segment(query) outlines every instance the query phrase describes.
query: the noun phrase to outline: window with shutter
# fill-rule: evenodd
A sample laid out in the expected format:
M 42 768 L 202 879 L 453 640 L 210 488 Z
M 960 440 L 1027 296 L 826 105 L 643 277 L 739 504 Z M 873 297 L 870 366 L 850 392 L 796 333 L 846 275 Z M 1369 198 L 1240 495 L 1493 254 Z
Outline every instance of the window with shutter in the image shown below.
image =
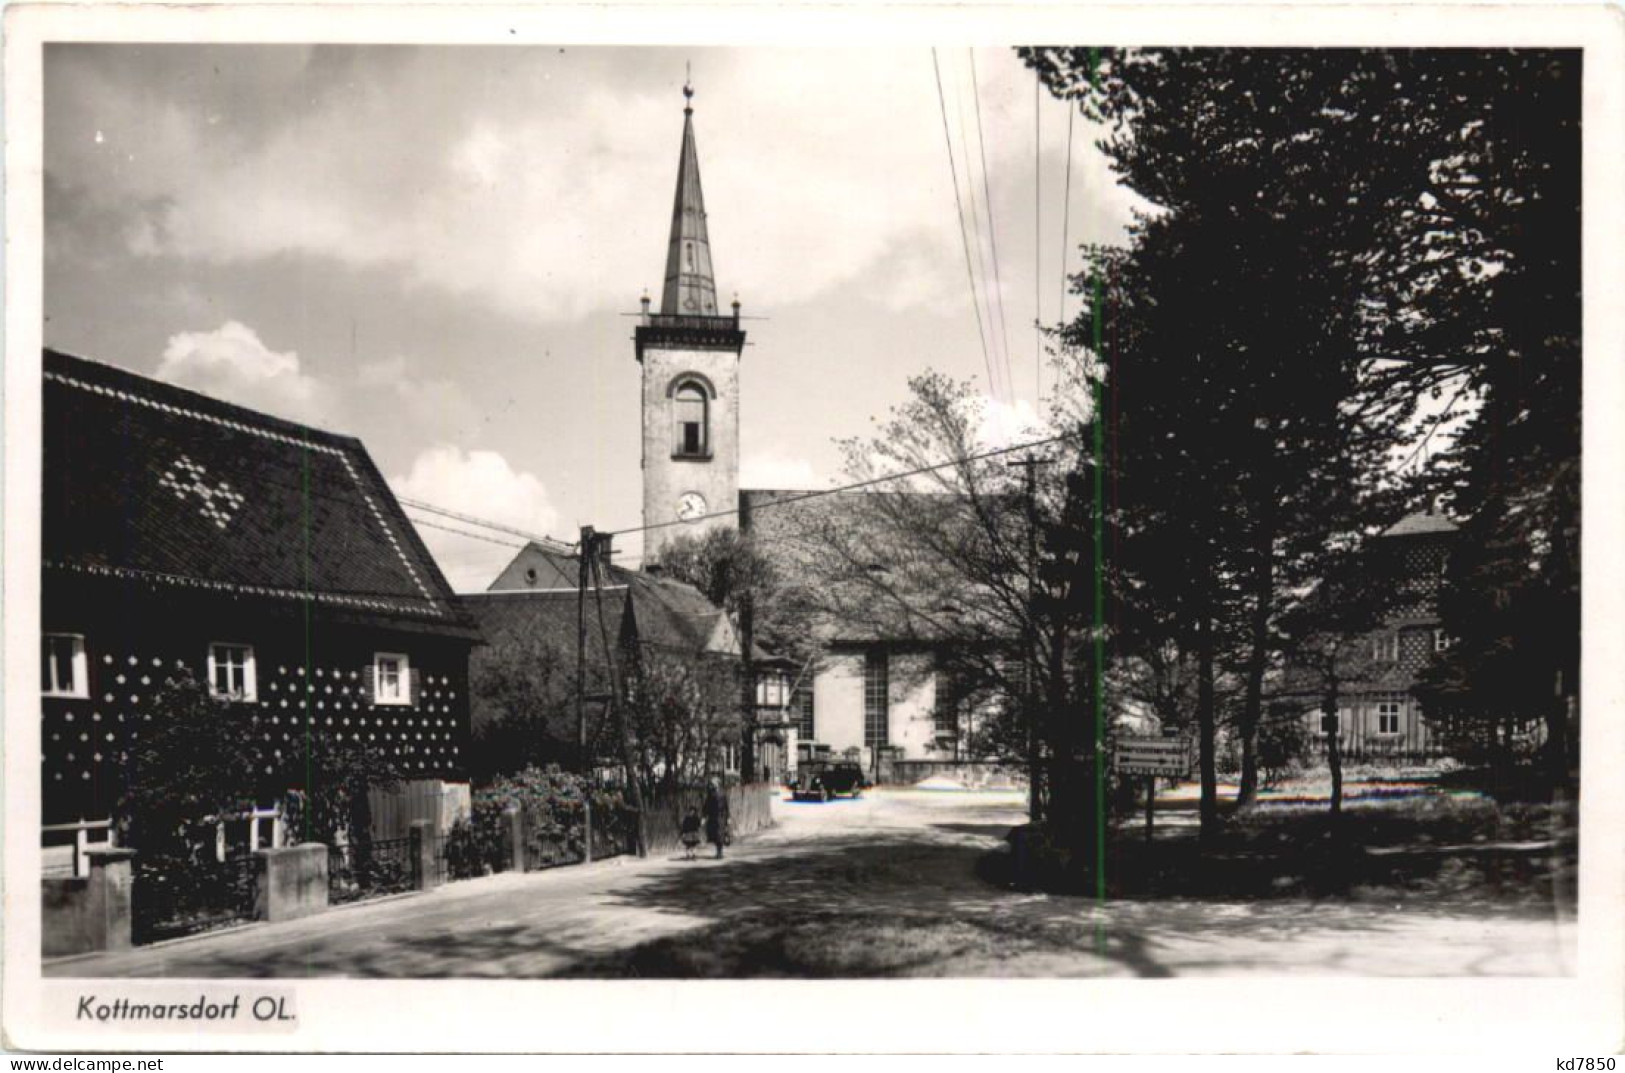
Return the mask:
M 373 699 L 375 704 L 404 706 L 414 704 L 413 693 L 417 672 L 409 666 L 408 657 L 403 653 L 375 653 L 373 665 Z

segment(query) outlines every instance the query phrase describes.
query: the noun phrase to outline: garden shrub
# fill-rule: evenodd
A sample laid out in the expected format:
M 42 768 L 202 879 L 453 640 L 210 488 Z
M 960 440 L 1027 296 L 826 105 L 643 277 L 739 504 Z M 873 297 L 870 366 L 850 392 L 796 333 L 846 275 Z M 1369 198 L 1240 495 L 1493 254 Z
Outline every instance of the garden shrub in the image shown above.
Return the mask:
M 590 802 L 596 822 L 600 816 L 607 822 L 627 808 L 619 791 L 604 787 L 581 775 L 565 772 L 552 765 L 545 768 L 531 766 L 511 776 L 502 776 L 473 793 L 472 839 L 477 843 L 484 839 L 493 840 L 500 857 L 502 815 L 511 808 L 522 812 L 530 859 L 548 860 L 560 853 L 579 859 L 585 856 L 585 804 Z

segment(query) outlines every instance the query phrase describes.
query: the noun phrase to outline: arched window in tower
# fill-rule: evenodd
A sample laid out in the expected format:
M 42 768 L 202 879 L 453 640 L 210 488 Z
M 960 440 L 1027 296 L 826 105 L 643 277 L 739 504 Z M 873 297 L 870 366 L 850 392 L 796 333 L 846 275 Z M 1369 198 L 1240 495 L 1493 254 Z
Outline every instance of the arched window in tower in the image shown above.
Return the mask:
M 709 452 L 708 421 L 708 403 L 705 389 L 700 385 L 691 381 L 680 385 L 673 395 L 675 418 L 674 456 L 705 457 Z

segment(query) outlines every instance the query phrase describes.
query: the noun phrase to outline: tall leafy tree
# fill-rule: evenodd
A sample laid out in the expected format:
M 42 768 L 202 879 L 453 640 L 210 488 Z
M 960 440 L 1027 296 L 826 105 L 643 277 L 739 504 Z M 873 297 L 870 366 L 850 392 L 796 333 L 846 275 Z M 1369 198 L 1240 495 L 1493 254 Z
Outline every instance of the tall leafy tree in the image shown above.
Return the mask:
M 1118 391 L 1138 367 L 1143 383 L 1154 352 L 1172 353 L 1213 413 L 1203 451 L 1224 476 L 1230 503 L 1183 503 L 1242 542 L 1219 550 L 1194 540 L 1189 558 L 1245 594 L 1247 699 L 1240 724 L 1245 742 L 1257 720 L 1259 685 L 1272 643 L 1268 594 L 1314 566 L 1316 542 L 1363 515 L 1357 496 L 1334 495 L 1329 511 L 1312 505 L 1345 476 L 1370 474 L 1385 433 L 1426 427 L 1426 412 L 1462 405 L 1468 420 L 1453 445 L 1437 444 L 1426 482 L 1468 523 L 1443 604 L 1446 626 L 1462 640 L 1430 675 L 1425 694 L 1434 713 L 1494 720 L 1511 710 L 1544 715 L 1554 777 L 1564 768 L 1566 717 L 1578 674 L 1579 378 L 1579 56 L 1573 52 L 1485 50 L 1159 50 L 1028 50 L 1027 57 L 1055 90 L 1112 126 L 1104 147 L 1124 182 L 1158 206 L 1134 229 L 1132 281 L 1115 289 L 1132 344 L 1114 356 Z M 1136 399 L 1123 412 L 1200 422 L 1202 414 Z M 1090 309 L 1071 330 L 1080 342 L 1101 331 Z M 1334 424 L 1325 424 L 1327 400 L 1340 394 Z M 1156 470 L 1156 452 L 1126 464 Z M 1223 355 L 1224 377 L 1211 376 L 1213 353 Z
M 1081 380 L 1063 387 L 1049 423 L 1017 439 L 1037 443 L 1029 476 L 1024 452 L 1005 453 L 989 439 L 983 396 L 965 384 L 931 372 L 910 380 L 911 396 L 881 422 L 872 437 L 845 443 L 848 476 L 860 482 L 915 472 L 913 479 L 786 508 L 798 511 L 799 549 L 813 619 L 845 639 L 882 638 L 935 652 L 920 669 L 951 685 L 962 710 L 975 720 L 973 745 L 1023 759 L 1032 781 L 1031 817 L 1048 844 L 1057 847 L 1068 881 L 1079 888 L 1095 881 L 1102 842 L 1104 756 L 1111 716 L 1103 707 L 1095 642 L 1106 625 L 1097 616 L 1092 439 L 1085 428 L 1091 412 Z
M 1380 137 L 1348 106 L 1347 93 L 1360 61 L 1351 53 L 1175 49 L 1097 53 L 1091 50 L 1030 50 L 1025 54 L 1057 93 L 1073 99 L 1113 132 L 1100 144 L 1122 181 L 1157 207 L 1136 221 L 1126 257 L 1093 257 L 1084 293 L 1101 295 L 1062 334 L 1073 344 L 1098 349 L 1113 399 L 1123 546 L 1142 598 L 1168 606 L 1196 663 L 1205 831 L 1217 819 L 1214 759 L 1218 675 L 1227 663 L 1242 686 L 1235 717 L 1242 748 L 1241 798 L 1248 801 L 1258 790 L 1256 735 L 1263 712 L 1265 678 L 1281 649 L 1279 619 L 1288 595 L 1313 575 L 1328 543 L 1359 528 L 1371 507 L 1381 453 L 1392 444 L 1392 426 L 1373 422 L 1349 404 L 1361 385 L 1360 260 L 1381 220 L 1362 187 L 1362 161 L 1380 148 Z

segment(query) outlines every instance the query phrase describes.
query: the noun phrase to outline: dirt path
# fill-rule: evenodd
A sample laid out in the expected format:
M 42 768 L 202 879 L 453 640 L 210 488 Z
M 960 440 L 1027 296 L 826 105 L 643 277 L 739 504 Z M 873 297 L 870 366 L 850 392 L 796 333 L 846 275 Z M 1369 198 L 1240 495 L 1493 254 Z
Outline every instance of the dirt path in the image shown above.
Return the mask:
M 1551 975 L 1573 971 L 1574 929 L 1547 912 L 1433 904 L 1291 899 L 1237 902 L 1182 900 L 1121 902 L 1102 908 L 1084 899 L 1017 893 L 1002 883 L 996 854 L 1006 830 L 1023 819 L 1017 795 L 902 793 L 876 793 L 862 800 L 776 806 L 777 827 L 737 846 L 725 861 L 623 861 L 455 883 L 433 892 L 333 911 L 300 922 L 261 925 L 126 953 L 58 962 L 46 967 L 52 976 L 376 977 L 729 976 L 1180 976 L 1242 973 L 1396 975 Z

